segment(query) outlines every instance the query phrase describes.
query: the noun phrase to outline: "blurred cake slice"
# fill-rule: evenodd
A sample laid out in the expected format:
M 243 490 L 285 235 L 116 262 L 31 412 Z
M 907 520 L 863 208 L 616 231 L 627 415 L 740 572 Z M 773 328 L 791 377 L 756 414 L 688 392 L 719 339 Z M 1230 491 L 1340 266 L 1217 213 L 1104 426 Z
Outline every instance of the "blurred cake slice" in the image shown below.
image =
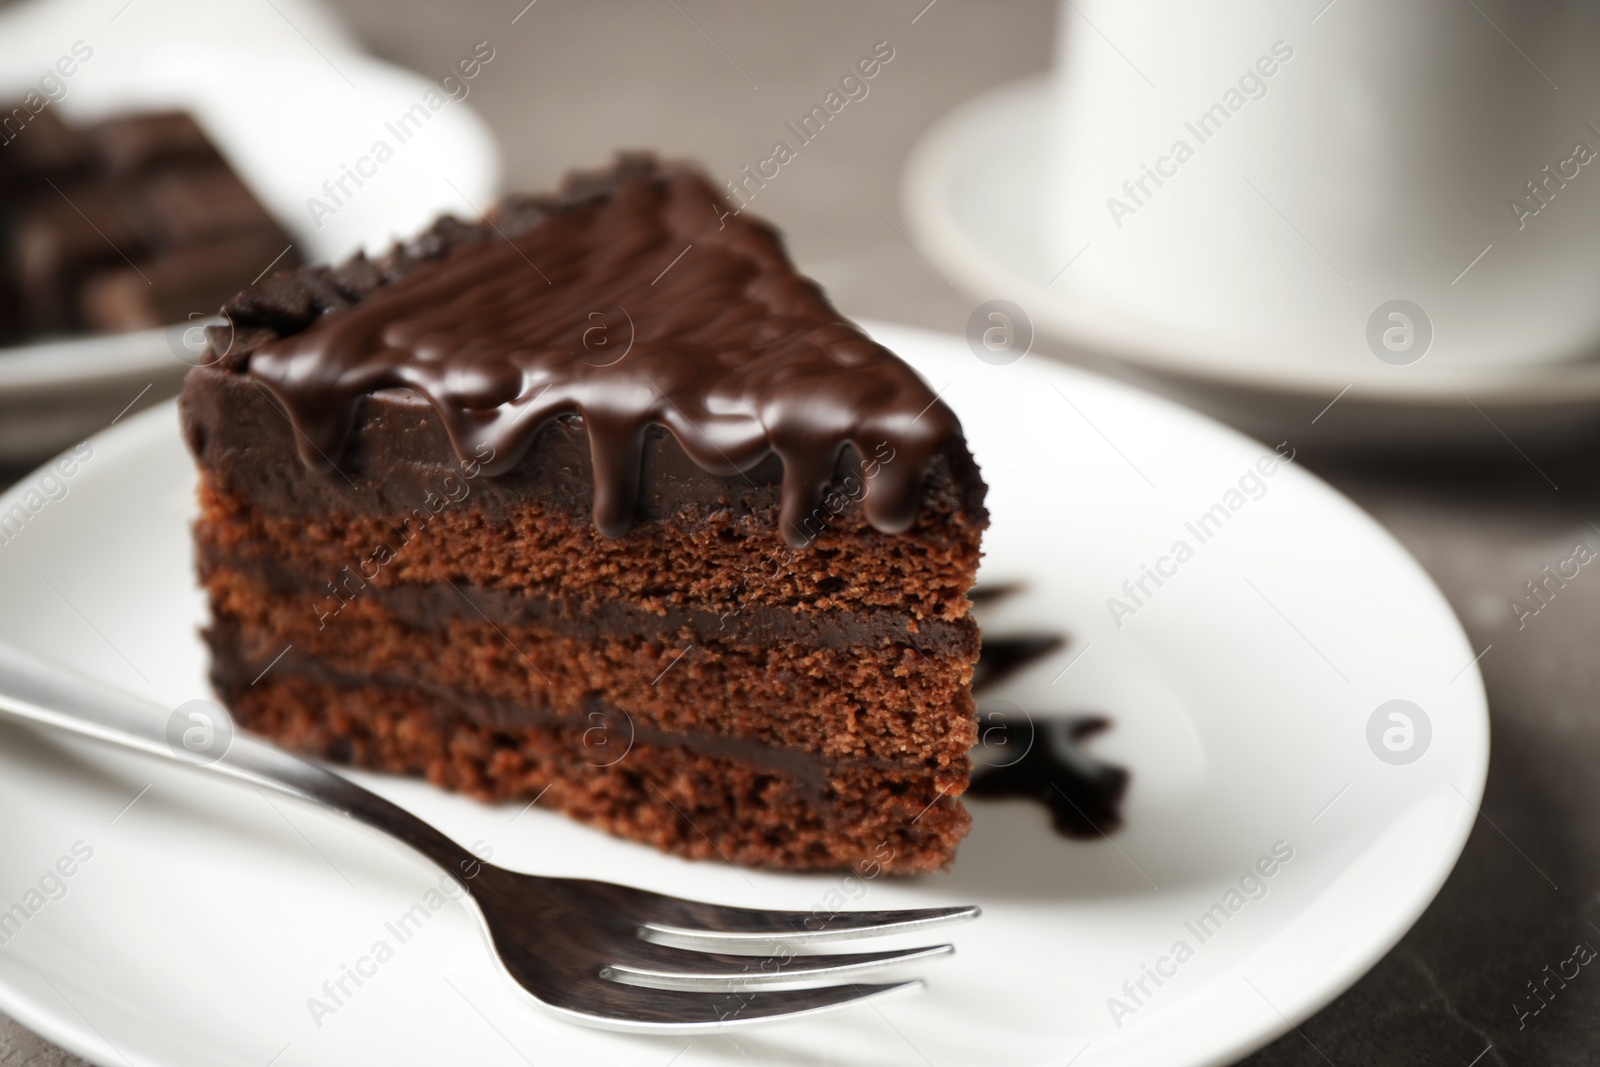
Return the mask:
M 189 115 L 179 112 L 142 112 L 113 117 L 82 129 L 67 127 L 49 106 L 35 114 L 17 108 L 0 146 L 0 339 L 19 340 L 25 336 L 151 328 L 213 315 L 222 303 L 271 267 L 288 268 L 298 265 L 291 238 L 266 210 Z

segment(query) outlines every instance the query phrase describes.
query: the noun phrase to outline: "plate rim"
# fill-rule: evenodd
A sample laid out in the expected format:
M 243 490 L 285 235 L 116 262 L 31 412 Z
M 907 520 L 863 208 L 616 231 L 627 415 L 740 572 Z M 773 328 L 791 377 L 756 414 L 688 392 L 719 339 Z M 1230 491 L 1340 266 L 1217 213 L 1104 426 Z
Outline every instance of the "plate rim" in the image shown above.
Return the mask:
M 160 327 L 115 334 L 93 334 L 59 337 L 0 348 L 0 400 L 8 400 L 26 392 L 56 390 L 72 386 L 97 385 L 169 370 L 180 361 L 168 346 L 167 332 L 172 327 Z

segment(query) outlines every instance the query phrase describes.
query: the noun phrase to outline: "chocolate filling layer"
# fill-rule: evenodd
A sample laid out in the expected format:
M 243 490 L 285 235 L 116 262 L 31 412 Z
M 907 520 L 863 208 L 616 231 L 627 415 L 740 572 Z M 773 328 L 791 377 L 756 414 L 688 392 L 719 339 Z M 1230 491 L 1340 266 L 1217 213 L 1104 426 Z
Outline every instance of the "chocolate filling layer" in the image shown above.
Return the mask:
M 802 613 L 758 604 L 722 614 L 670 606 L 650 610 L 620 601 L 596 604 L 586 610 L 564 601 L 479 586 L 411 583 L 381 586 L 361 581 L 359 576 L 335 575 L 340 581 L 314 585 L 301 576 L 285 572 L 266 559 L 233 559 L 207 546 L 200 553 L 201 580 L 220 570 L 238 570 L 280 594 L 303 597 L 308 613 L 330 621 L 347 601 L 369 597 L 406 626 L 423 631 L 442 630 L 452 618 L 485 619 L 501 627 L 534 626 L 575 638 L 689 636 L 694 642 L 765 648 L 781 641 L 834 649 L 895 643 L 914 647 L 923 653 L 947 655 L 969 661 L 977 656 L 980 637 L 971 618 L 951 622 L 935 619 L 916 620 L 914 634 L 902 612 L 836 610 Z
M 562 715 L 543 708 L 440 688 L 409 678 L 404 679 L 350 672 L 296 654 L 292 649 L 269 669 L 272 674 L 295 675 L 338 688 L 359 689 L 372 687 L 424 693 L 465 721 L 495 731 L 511 733 L 533 726 L 583 727 L 603 732 L 609 744 L 640 743 L 655 746 L 677 746 L 702 755 L 735 760 L 781 775 L 805 787 L 814 804 L 824 806 L 830 768 L 862 767 L 920 775 L 926 771 L 920 763 L 858 758 L 834 759 L 756 741 L 697 732 L 668 732 L 640 725 L 628 714 L 592 697 L 581 716 Z M 264 663 L 247 662 L 230 654 L 217 652 L 211 678 L 220 693 L 230 694 L 246 687 L 263 674 Z

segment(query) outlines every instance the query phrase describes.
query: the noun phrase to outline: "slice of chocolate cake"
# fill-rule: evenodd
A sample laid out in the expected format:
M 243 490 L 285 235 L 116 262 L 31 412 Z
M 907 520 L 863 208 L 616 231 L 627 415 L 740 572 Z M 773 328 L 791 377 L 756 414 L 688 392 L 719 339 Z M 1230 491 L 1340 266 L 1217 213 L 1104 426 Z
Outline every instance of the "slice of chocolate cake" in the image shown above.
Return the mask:
M 558 195 L 510 199 L 481 225 L 449 219 L 380 260 L 283 273 L 233 299 L 212 335 L 212 363 L 190 373 L 182 400 L 183 429 L 201 470 L 198 568 L 210 598 L 214 685 L 241 725 L 302 751 L 371 768 L 413 773 L 482 798 L 530 801 L 674 853 L 759 866 L 919 872 L 947 865 L 970 820 L 960 804 L 976 730 L 970 683 L 980 641 L 968 608 L 986 517 L 983 485 L 954 415 L 909 367 L 841 319 L 813 283 L 796 273 L 773 229 L 732 211 L 698 172 L 632 155 L 605 172 L 572 176 Z

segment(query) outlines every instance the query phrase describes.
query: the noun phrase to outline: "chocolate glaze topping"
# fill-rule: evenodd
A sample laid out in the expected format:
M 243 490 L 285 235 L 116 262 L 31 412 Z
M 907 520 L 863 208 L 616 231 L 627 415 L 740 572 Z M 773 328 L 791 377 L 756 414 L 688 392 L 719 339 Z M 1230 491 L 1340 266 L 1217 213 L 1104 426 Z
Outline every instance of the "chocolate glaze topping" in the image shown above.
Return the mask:
M 780 522 L 790 545 L 807 544 L 806 520 L 832 481 L 842 449 L 852 445 L 868 476 L 852 491 L 875 529 L 896 534 L 914 525 L 929 464 L 944 454 L 962 481 L 976 478 L 956 417 L 908 366 L 839 317 L 815 284 L 795 272 L 772 228 L 731 211 L 705 178 L 692 170 L 632 155 L 605 173 L 574 176 L 556 197 L 512 199 L 478 227 L 447 219 L 422 239 L 375 264 L 359 258 L 336 270 L 282 276 L 244 293 L 227 307 L 230 328 L 214 328 L 213 347 L 224 364 L 240 368 L 277 398 L 296 427 L 302 461 L 322 470 L 336 466 L 364 395 L 388 388 L 409 388 L 430 401 L 463 463 L 483 459 L 488 475 L 507 472 L 523 458 L 548 420 L 577 413 L 586 427 L 595 480 L 594 522 L 602 534 L 619 537 L 632 525 L 640 489 L 641 451 L 648 426 L 663 425 L 698 467 L 721 476 L 741 475 L 775 453 L 783 464 Z

